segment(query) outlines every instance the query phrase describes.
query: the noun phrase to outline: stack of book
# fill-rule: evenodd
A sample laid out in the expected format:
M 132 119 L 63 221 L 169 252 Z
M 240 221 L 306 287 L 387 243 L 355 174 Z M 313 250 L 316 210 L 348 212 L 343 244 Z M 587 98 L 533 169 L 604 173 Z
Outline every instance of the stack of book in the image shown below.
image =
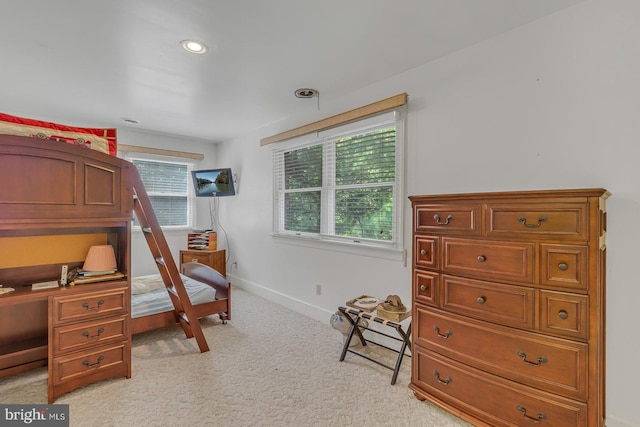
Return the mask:
M 85 284 L 121 279 L 125 277 L 124 274 L 116 270 L 94 271 L 78 270 L 77 275 L 71 282 L 70 285 L 74 285 Z

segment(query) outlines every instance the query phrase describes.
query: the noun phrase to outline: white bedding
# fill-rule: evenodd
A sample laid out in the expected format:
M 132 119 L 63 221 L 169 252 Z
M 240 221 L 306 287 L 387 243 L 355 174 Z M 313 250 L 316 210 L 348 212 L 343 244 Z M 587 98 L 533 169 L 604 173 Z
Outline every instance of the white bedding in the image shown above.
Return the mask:
M 133 277 L 131 280 L 132 290 L 131 298 L 132 302 L 131 318 L 135 318 L 163 312 L 172 311 L 174 308 L 160 274 Z M 182 279 L 193 306 L 194 305 L 215 300 L 215 289 L 212 287 L 181 274 Z

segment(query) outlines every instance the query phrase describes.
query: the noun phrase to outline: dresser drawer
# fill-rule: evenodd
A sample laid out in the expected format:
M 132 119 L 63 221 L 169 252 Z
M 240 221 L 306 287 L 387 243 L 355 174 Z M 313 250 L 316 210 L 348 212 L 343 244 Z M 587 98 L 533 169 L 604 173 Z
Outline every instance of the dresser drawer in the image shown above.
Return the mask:
M 535 249 L 535 243 L 496 242 L 453 238 L 442 238 L 443 254 L 443 272 L 470 277 L 529 284 L 534 283 Z
M 540 281 L 541 285 L 560 287 L 579 290 L 588 290 L 588 246 L 582 246 L 541 244 Z
M 425 392 L 439 400 L 455 407 L 460 407 L 495 427 L 539 425 L 553 427 L 583 427 L 587 425 L 587 407 L 584 403 L 552 395 L 475 369 L 414 345 L 415 350 L 413 356 L 416 360 L 412 365 L 414 382 Z
M 84 320 L 110 315 L 123 315 L 127 314 L 129 308 L 127 303 L 126 292 L 126 288 L 118 288 L 112 290 L 79 294 L 69 296 L 53 298 L 52 310 L 53 320 L 56 325 L 68 322 Z
M 479 204 L 427 204 L 423 205 L 417 205 L 414 210 L 414 224 L 415 232 L 441 233 L 454 234 L 479 235 L 481 231 L 480 229 L 481 207 Z
M 439 300 L 440 274 L 432 272 L 420 270 L 414 270 L 414 287 L 413 285 L 414 292 L 413 296 L 415 302 L 437 306 Z
M 122 316 L 115 318 L 110 318 L 99 321 L 68 325 L 54 328 L 53 335 L 54 344 L 53 347 L 57 355 L 66 352 L 85 348 L 101 344 L 112 341 L 124 340 L 128 336 L 126 316 Z
M 414 266 L 417 267 L 435 269 L 439 268 L 439 241 L 437 237 L 432 237 L 416 236 L 414 244 L 414 252 L 413 256 L 414 262 Z
M 449 311 L 496 323 L 523 328 L 532 328 L 534 324 L 534 308 L 535 294 L 533 288 L 500 284 L 452 276 L 442 275 L 441 307 Z
M 512 380 L 571 398 L 583 400 L 587 394 L 587 372 L 584 368 L 587 363 L 588 350 L 586 344 L 493 325 L 443 313 L 437 310 L 418 307 L 414 315 L 414 340 L 416 344 L 454 359 Z
M 548 291 L 540 291 L 541 318 L 540 323 L 540 330 L 549 333 L 582 339 L 586 340 L 589 336 L 588 323 L 588 308 L 589 310 L 588 296 L 560 292 Z
M 505 236 L 524 238 L 539 238 L 584 241 L 588 240 L 588 203 L 528 203 L 496 204 L 488 203 L 487 208 L 487 235 L 501 238 Z
M 104 371 L 119 370 L 126 370 L 128 363 L 127 353 L 130 353 L 130 342 L 122 342 L 108 346 L 103 346 L 83 352 L 77 352 L 64 356 L 54 358 L 50 369 L 54 377 L 55 383 L 60 383 L 86 376 L 99 375 Z

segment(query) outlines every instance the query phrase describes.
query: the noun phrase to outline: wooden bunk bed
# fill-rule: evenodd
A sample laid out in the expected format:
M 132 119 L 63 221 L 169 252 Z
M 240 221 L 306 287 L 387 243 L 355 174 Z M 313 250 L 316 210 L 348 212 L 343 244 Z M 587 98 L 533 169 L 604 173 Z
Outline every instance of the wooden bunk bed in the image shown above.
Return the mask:
M 11 291 L 0 293 L 0 378 L 48 365 L 48 394 L 50 403 L 63 394 L 92 382 L 119 376 L 131 377 L 131 333 L 179 323 L 188 338 L 195 337 L 201 352 L 209 349 L 197 318 L 217 313 L 224 319 L 229 318 L 229 282 L 200 266 L 187 266 L 184 272 L 216 289 L 216 300 L 196 307 L 192 306 L 136 168 L 131 163 L 108 154 L 66 142 L 23 136 L 0 134 L 0 289 Z M 170 313 L 135 320 L 131 320 L 131 256 L 130 249 L 132 216 L 136 212 L 174 308 Z M 69 270 L 81 266 L 88 249 L 96 240 L 114 247 L 118 269 L 125 277 L 111 281 L 38 290 L 32 289 L 32 283 L 60 280 L 62 266 L 67 265 Z
M 198 319 L 217 314 L 224 324 L 230 319 L 231 311 L 231 290 L 229 281 L 220 273 L 207 265 L 195 262 L 189 262 L 182 265 L 183 280 L 193 306 L 195 315 Z M 131 326 L 132 334 L 136 334 L 173 325 L 179 322 L 176 313 L 172 308 L 160 276 L 156 274 L 142 277 L 146 279 L 137 286 L 137 281 L 142 278 L 132 277 L 132 313 Z M 150 305 L 157 306 L 162 306 L 159 311 L 152 314 L 137 316 L 137 306 L 146 304 L 149 300 L 147 295 L 152 295 Z M 158 305 L 160 299 L 166 300 Z

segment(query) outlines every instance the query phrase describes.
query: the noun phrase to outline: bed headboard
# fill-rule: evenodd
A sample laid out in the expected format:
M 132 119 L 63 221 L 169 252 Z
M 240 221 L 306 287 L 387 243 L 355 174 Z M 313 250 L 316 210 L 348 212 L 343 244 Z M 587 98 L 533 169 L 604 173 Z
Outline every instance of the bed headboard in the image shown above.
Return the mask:
M 34 138 L 0 134 L 0 216 L 0 221 L 19 220 L 26 225 L 61 218 L 68 220 L 83 218 L 115 218 L 132 217 L 133 201 L 131 191 L 125 183 L 129 168 L 134 167 L 129 162 L 100 152 L 57 141 L 48 140 L 44 141 Z

